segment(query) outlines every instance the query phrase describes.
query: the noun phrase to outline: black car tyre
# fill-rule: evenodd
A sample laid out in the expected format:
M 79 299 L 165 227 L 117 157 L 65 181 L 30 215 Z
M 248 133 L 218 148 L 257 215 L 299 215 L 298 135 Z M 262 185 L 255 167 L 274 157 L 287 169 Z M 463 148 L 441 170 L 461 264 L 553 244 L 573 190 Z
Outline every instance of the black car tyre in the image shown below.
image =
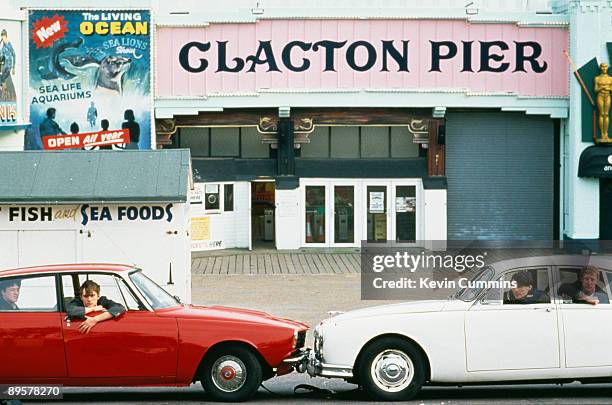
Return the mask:
M 215 349 L 206 356 L 202 369 L 201 382 L 205 391 L 214 399 L 218 401 L 235 402 L 240 402 L 250 399 L 256 392 L 262 381 L 262 366 L 256 355 L 249 349 L 244 346 L 228 346 L 219 349 Z
M 364 352 L 358 368 L 359 377 L 364 389 L 368 395 L 377 400 L 391 401 L 410 400 L 417 395 L 425 380 L 425 370 L 423 357 L 413 344 L 399 338 L 389 337 L 376 341 L 368 346 Z

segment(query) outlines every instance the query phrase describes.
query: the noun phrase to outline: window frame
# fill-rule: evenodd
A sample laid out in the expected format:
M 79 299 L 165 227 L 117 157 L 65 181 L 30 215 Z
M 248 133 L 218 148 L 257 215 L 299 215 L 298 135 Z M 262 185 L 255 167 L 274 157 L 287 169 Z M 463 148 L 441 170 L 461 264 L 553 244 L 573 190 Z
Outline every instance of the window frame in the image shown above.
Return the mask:
M 236 213 L 236 201 L 235 197 L 236 193 L 236 186 L 237 182 L 233 181 L 229 182 L 222 182 L 209 182 L 197 183 L 202 185 L 203 189 L 202 198 L 201 205 L 202 203 L 202 211 L 203 215 L 214 215 L 226 213 Z M 206 204 L 207 196 L 206 189 L 206 185 L 217 185 L 219 188 L 217 193 L 219 201 L 219 208 L 207 209 Z M 225 210 L 225 190 L 226 186 L 232 186 L 233 189 L 232 194 L 233 192 L 232 210 L 229 211 Z
M 554 290 L 555 298 L 561 306 L 567 306 L 566 308 L 585 306 L 596 308 L 604 305 L 607 309 L 612 303 L 612 285 L 609 278 L 605 277 L 603 273 L 610 273 L 612 276 L 612 269 L 606 269 L 596 265 L 599 269 L 601 278 L 598 282 L 603 278 L 604 286 L 602 289 L 608 296 L 608 303 L 599 303 L 596 305 L 590 305 L 586 303 L 576 302 L 565 302 L 562 296 L 558 292 L 559 288 L 564 284 L 561 277 L 561 272 L 571 270 L 577 272 L 577 281 L 579 278 L 579 273 L 583 265 L 578 266 L 571 264 L 569 265 L 561 265 L 555 266 L 555 270 L 557 278 L 555 283 Z
M 91 274 L 111 276 L 114 280 L 124 302 L 120 304 L 125 306 L 126 310 L 130 311 L 128 308 L 118 283 L 118 281 L 123 281 L 126 286 L 132 295 L 137 301 L 140 308 L 139 311 L 152 311 L 147 304 L 143 303 L 142 297 L 138 294 L 130 284 L 131 280 L 128 283 L 124 278 L 117 274 L 108 272 L 98 271 L 84 271 L 77 271 L 65 272 L 57 274 L 57 279 L 56 283 L 59 287 L 57 297 L 61 305 L 60 312 L 65 313 L 67 312 L 64 302 L 64 292 L 62 280 L 63 276 L 71 276 L 87 275 Z M 87 281 L 90 278 L 86 278 Z
M 504 279 L 507 274 L 515 273 L 521 271 L 542 270 L 546 270 L 547 273 L 549 290 L 547 294 L 549 298 L 549 302 L 545 303 L 514 304 L 508 303 L 504 303 L 504 299 L 505 289 L 503 289 L 502 295 L 500 300 L 486 300 L 486 298 L 491 291 L 498 289 L 493 287 L 482 290 L 480 297 L 475 301 L 480 305 L 493 305 L 501 307 L 510 307 L 512 308 L 527 307 L 535 305 L 554 305 L 557 299 L 556 294 L 553 293 L 552 288 L 555 282 L 555 278 L 553 276 L 553 268 L 549 265 L 535 266 L 518 267 L 516 268 L 508 269 L 495 275 L 498 277 L 490 279 L 496 281 Z
M 0 282 L 15 279 L 20 279 L 23 283 L 23 280 L 35 278 L 53 278 L 55 287 L 55 309 L 43 310 L 35 310 L 23 309 L 19 308 L 18 310 L 0 310 L 0 314 L 15 313 L 56 313 L 60 312 L 60 296 L 58 290 L 58 279 L 57 274 L 51 273 L 45 273 L 41 274 L 31 274 L 19 276 L 14 276 L 4 277 L 0 278 Z
M 223 183 L 223 200 L 222 198 L 223 206 L 223 212 L 234 212 L 235 210 L 235 188 L 234 183 Z M 231 203 L 231 209 L 228 210 L 226 206 L 226 189 L 231 186 L 231 196 L 232 194 Z
M 203 183 L 204 185 L 203 199 L 202 200 L 204 213 L 211 214 L 218 214 L 223 212 L 222 209 L 223 205 L 221 189 L 223 184 L 219 182 L 215 182 L 213 183 Z M 207 208 L 208 199 L 207 195 L 213 195 L 216 194 L 218 199 L 217 204 L 218 202 L 218 208 Z M 210 185 L 217 185 L 217 193 L 206 193 L 206 187 Z

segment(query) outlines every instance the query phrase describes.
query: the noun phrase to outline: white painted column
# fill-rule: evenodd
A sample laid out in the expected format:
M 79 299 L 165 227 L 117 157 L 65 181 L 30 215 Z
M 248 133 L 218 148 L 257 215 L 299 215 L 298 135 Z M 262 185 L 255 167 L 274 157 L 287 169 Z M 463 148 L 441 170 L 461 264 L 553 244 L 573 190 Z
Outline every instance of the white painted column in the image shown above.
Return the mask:
M 424 197 L 424 233 L 423 240 L 447 240 L 447 189 L 425 189 L 423 193 Z
M 579 178 L 577 173 L 580 156 L 584 149 L 593 144 L 589 142 L 582 142 L 581 113 L 581 104 L 582 91 L 578 82 L 572 74 L 570 78 L 570 113 L 566 128 L 564 147 L 567 158 L 567 166 L 565 172 L 565 183 L 563 200 L 567 203 L 564 208 L 565 224 L 564 234 L 573 239 L 597 239 L 599 235 L 599 180 L 594 178 Z M 606 47 L 606 42 L 612 42 L 612 35 L 610 2 L 606 0 L 581 0 L 566 3 L 570 17 L 570 53 L 574 62 L 578 68 L 593 58 L 597 58 L 599 63 L 610 63 Z M 592 91 L 593 83 L 586 83 L 587 87 Z
M 276 208 L 275 213 L 275 228 L 276 248 L 279 250 L 299 249 L 301 244 L 302 228 L 300 210 L 301 206 L 300 201 L 300 188 L 292 190 L 276 190 L 275 193 Z

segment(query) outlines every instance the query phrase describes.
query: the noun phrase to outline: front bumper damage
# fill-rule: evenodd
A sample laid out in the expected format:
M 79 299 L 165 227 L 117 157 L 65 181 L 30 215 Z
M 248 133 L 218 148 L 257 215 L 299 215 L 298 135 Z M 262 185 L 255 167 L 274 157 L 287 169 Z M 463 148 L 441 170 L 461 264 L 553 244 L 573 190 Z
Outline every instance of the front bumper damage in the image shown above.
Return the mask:
M 318 376 L 330 378 L 338 378 L 349 379 L 353 377 L 353 372 L 352 367 L 348 367 L 339 365 L 333 365 L 322 362 L 316 352 L 310 349 L 303 349 L 298 353 L 289 358 L 284 360 L 284 363 L 291 364 L 299 373 L 307 372 L 312 377 L 316 377 Z

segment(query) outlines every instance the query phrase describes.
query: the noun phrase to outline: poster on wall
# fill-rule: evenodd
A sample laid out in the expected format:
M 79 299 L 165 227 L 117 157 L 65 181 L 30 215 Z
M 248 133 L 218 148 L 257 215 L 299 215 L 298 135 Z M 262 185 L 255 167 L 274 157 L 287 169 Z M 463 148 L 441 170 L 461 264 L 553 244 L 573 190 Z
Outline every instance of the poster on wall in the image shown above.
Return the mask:
M 0 130 L 4 126 L 9 126 L 18 124 L 21 120 L 20 102 L 17 100 L 21 93 L 21 74 L 22 70 L 21 65 L 22 56 L 21 47 L 21 30 L 20 23 L 15 21 L 9 21 L 0 19 Z
M 152 149 L 151 99 L 151 35 L 150 14 L 148 10 L 125 10 L 117 11 L 95 10 L 36 10 L 29 13 L 28 31 L 29 35 L 29 75 L 31 128 L 27 134 L 26 149 Z

